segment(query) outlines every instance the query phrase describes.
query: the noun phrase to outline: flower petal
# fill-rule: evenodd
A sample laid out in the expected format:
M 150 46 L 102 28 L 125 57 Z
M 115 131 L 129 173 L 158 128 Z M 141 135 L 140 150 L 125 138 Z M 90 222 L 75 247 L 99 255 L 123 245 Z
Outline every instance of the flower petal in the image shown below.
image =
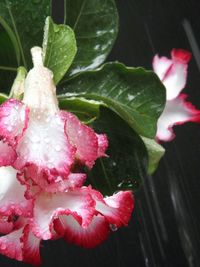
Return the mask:
M 153 62 L 152 63 L 154 72 L 157 74 L 161 81 L 163 80 L 166 74 L 172 65 L 173 64 L 171 59 L 169 59 L 166 57 L 160 57 L 157 55 L 155 55 L 153 59 Z
M 53 193 L 60 192 L 64 192 L 68 190 L 71 190 L 82 187 L 86 179 L 86 174 L 82 173 L 70 173 L 68 177 L 64 181 L 61 177 L 57 177 L 57 178 L 54 183 L 47 184 L 45 185 L 41 185 L 42 189 L 47 192 Z
M 18 170 L 26 166 L 27 167 L 32 165 L 37 166 L 37 171 L 35 175 L 42 172 L 47 175 L 52 174 L 54 175 L 49 177 L 59 176 L 58 175 L 65 177 L 69 175 L 71 166 L 74 162 L 74 156 L 75 150 L 69 142 L 67 137 L 64 131 L 64 123 L 59 115 L 54 115 L 46 117 L 45 114 L 41 115 L 31 114 L 29 124 L 27 129 L 23 137 L 18 144 L 16 149 L 18 156 L 15 166 Z
M 0 214 L 3 215 L 8 216 L 13 214 L 14 215 L 19 215 L 30 216 L 31 214 L 33 205 L 31 200 L 29 200 L 25 199 L 24 195 L 26 188 L 26 187 L 21 185 L 17 178 L 16 179 L 17 172 L 14 168 L 10 167 L 1 167 L 0 170 Z
M 134 206 L 134 201 L 133 196 L 131 191 L 121 191 L 117 193 L 112 196 L 104 198 L 102 196 L 98 191 L 92 190 L 92 195 L 94 199 L 96 202 L 96 210 L 101 214 L 105 216 L 109 223 L 115 225 L 113 226 L 119 227 L 123 225 L 127 225 L 130 219 Z
M 82 173 L 70 173 L 66 179 L 64 179 L 60 176 L 55 176 L 55 175 L 51 178 L 51 174 L 47 176 L 45 173 L 39 172 L 37 166 L 32 165 L 28 167 L 28 172 L 26 167 L 23 171 L 24 172 L 19 173 L 18 176 L 19 181 L 27 186 L 26 197 L 26 198 L 30 199 L 31 198 L 35 198 L 35 194 L 36 196 L 41 190 L 46 192 L 53 193 L 60 192 L 64 192 L 68 190 L 73 190 L 73 189 L 82 187 L 86 179 L 86 174 Z
M 153 60 L 153 68 L 156 73 L 159 77 L 165 86 L 166 88 L 167 96 L 167 100 L 171 100 L 177 97 L 181 91 L 185 86 L 187 77 L 187 71 L 188 63 L 191 57 L 191 56 L 190 52 L 180 49 L 173 49 L 171 52 L 172 59 L 170 60 L 164 57 L 159 58 L 156 54 Z
M 23 228 L 20 228 L 4 236 L 0 237 L 0 253 L 10 258 L 15 259 L 21 261 L 23 260 L 22 249 L 22 244 L 20 240 L 22 236 L 23 230 Z
M 95 160 L 100 156 L 104 155 L 106 149 L 108 145 L 107 139 L 105 135 L 96 135 L 92 128 L 89 127 L 80 122 L 76 116 L 70 113 L 64 112 L 62 112 L 62 115 L 65 120 L 65 127 L 66 133 L 72 145 L 76 146 L 76 158 L 80 160 L 83 164 L 86 164 L 90 169 L 93 165 Z
M 25 129 L 26 129 L 28 121 L 29 109 L 21 102 L 17 100 L 13 99 L 9 99 L 9 100 L 3 103 L 0 107 L 0 136 L 12 145 L 16 145 L 16 144 L 22 136 Z
M 108 139 L 106 134 L 96 134 L 98 141 L 98 157 L 106 156 L 105 155 L 105 151 L 107 150 L 108 146 Z
M 90 224 L 85 228 L 82 227 L 74 217 L 70 215 L 66 216 L 67 215 L 60 215 L 58 221 L 57 219 L 54 225 L 54 226 L 56 230 L 62 236 L 64 236 L 64 239 L 71 243 L 81 246 L 85 248 L 92 248 L 98 245 L 106 239 L 107 239 L 110 229 L 109 230 L 109 225 L 104 217 L 100 215 L 94 216 Z
M 84 227 L 88 226 L 91 221 L 95 211 L 94 206 L 95 208 L 95 202 L 91 197 L 89 193 L 89 189 L 85 187 L 75 190 L 74 191 L 70 191 L 63 193 L 49 194 L 51 193 L 41 193 L 37 198 L 35 202 L 34 209 L 34 214 L 33 218 L 31 222 L 32 228 L 33 233 L 39 238 L 46 240 L 52 238 L 53 222 L 55 218 L 62 214 L 71 215 Z
M 174 61 L 178 61 L 184 64 L 188 64 L 191 59 L 191 55 L 192 56 L 190 52 L 182 49 L 172 49 L 171 54 L 172 60 Z
M 5 166 L 12 165 L 15 160 L 17 156 L 17 155 L 14 149 L 7 143 L 2 140 L 0 140 L 0 167 L 3 166 Z
M 10 233 L 13 229 L 14 225 L 12 221 L 9 220 L 9 216 L 0 216 L 0 234 L 6 234 Z
M 40 248 L 41 239 L 37 238 L 30 230 L 30 229 L 29 225 L 26 225 L 23 231 L 23 236 L 21 239 L 21 240 L 23 244 L 23 261 L 27 263 L 31 264 L 35 266 L 39 266 L 41 265 Z
M 157 126 L 157 132 L 156 136 L 158 140 L 165 141 L 171 141 L 175 136 L 172 127 L 175 125 L 179 125 L 189 121 L 194 122 L 200 122 L 200 110 L 198 110 L 190 103 L 186 101 L 187 95 L 183 94 L 182 93 L 179 97 L 173 100 L 167 102 L 164 110 L 158 121 Z

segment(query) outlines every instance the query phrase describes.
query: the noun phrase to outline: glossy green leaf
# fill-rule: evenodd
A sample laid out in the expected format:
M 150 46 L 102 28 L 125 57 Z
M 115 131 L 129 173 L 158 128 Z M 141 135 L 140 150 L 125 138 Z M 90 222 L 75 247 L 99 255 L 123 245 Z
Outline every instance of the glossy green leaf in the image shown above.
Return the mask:
M 8 98 L 8 96 L 6 94 L 0 93 L 0 104 L 1 104 L 7 100 Z
M 27 74 L 27 70 L 23 67 L 19 67 L 17 70 L 17 75 L 13 83 L 9 96 L 9 98 L 14 98 L 20 100 L 22 100 L 24 92 L 24 87 L 25 79 Z
M 51 11 L 51 0 L 3 0 L 1 1 L 0 16 L 1 18 L 6 21 L 7 24 L 14 33 L 19 47 L 22 61 L 20 63 L 27 67 L 32 65 L 31 60 L 30 52 L 30 48 L 36 45 L 41 45 L 42 41 L 44 23 L 46 17 L 50 15 Z
M 102 101 L 111 109 L 123 118 L 135 131 L 143 136 L 150 138 L 154 138 L 156 131 L 157 121 L 164 107 L 165 101 L 165 89 L 157 76 L 153 72 L 145 70 L 141 68 L 128 68 L 119 63 L 110 63 L 104 65 L 102 68 L 96 71 L 91 71 L 85 72 L 71 79 L 66 83 L 61 85 L 59 90 L 60 98 L 68 96 L 76 96 Z
M 134 132 L 127 123 L 123 120 L 116 114 L 112 111 L 106 108 L 101 108 L 100 117 L 92 123 L 92 125 L 96 132 L 102 133 L 106 133 L 108 137 L 109 143 L 109 147 L 107 151 L 108 157 L 101 158 L 96 161 L 95 165 L 92 170 L 88 172 L 88 184 L 92 184 L 93 187 L 97 189 L 105 195 L 110 195 L 117 191 L 122 190 L 131 190 L 136 191 L 139 187 L 146 172 L 147 164 L 147 153 L 144 145 L 139 135 Z
M 76 41 L 73 30 L 69 26 L 63 25 L 58 25 L 54 23 L 50 17 L 47 17 L 45 24 L 44 34 L 43 47 L 43 55 L 44 65 L 53 71 L 55 85 L 59 82 L 65 74 L 70 66 L 75 56 L 77 49 L 76 45 Z
M 1 26 L 2 26 L 9 37 L 9 42 L 11 41 L 12 44 L 15 51 L 16 58 L 18 65 L 20 62 L 20 50 L 18 42 L 16 37 L 14 33 L 10 27 L 9 26 L 7 22 L 1 17 L 0 18 L 0 22 Z M 1 39 L 0 41 L 2 41 Z
M 148 173 L 151 174 L 157 169 L 160 159 L 162 158 L 165 152 L 165 149 L 155 141 L 155 140 L 143 137 L 141 137 L 146 147 L 148 154 L 149 160 L 148 169 Z
M 77 42 L 78 50 L 77 54 L 71 68 L 69 73 L 74 74 L 78 72 L 96 68 L 105 60 L 111 49 L 113 45 L 117 35 L 118 29 L 118 15 L 116 7 L 114 0 L 65 0 L 65 8 L 66 12 L 65 16 L 66 20 L 66 24 L 70 26 L 74 30 Z
M 73 113 L 83 122 L 87 124 L 90 123 L 95 120 L 99 117 L 100 113 L 99 111 L 101 106 L 105 106 L 102 102 L 87 100 L 83 98 L 72 97 L 70 98 L 63 98 L 59 99 L 59 105 L 61 109 L 66 110 Z M 140 136 L 142 139 L 147 150 L 148 154 L 148 174 L 152 174 L 156 170 L 160 160 L 163 156 L 165 152 L 165 149 L 153 139 L 145 138 L 147 137 Z
M 14 79 L 16 75 L 18 62 L 17 63 L 16 51 L 14 47 L 13 43 L 8 33 L 2 25 L 0 22 L 0 70 L 0 91 L 3 92 L 9 93 L 10 90 Z
M 101 104 L 102 106 L 102 103 L 97 101 L 89 100 L 82 98 L 76 98 L 73 97 L 69 98 L 65 98 L 59 99 L 59 108 L 73 113 L 83 122 L 87 124 L 96 119 L 99 115 L 99 109 Z

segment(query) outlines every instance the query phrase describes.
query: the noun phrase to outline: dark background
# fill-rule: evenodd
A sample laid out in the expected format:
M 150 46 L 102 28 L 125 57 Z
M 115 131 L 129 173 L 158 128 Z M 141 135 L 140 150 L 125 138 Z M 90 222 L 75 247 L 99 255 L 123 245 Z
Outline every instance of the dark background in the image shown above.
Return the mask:
M 111 234 L 109 239 L 100 246 L 91 250 L 87 250 L 71 245 L 66 244 L 63 240 L 44 242 L 41 249 L 43 261 L 43 267 L 86 267 L 110 266 L 121 267 L 171 267 L 200 266 L 200 233 L 199 229 L 200 209 L 200 128 L 198 124 L 189 123 L 175 128 L 176 140 L 165 144 L 166 154 L 160 164 L 159 168 L 153 177 L 147 177 L 142 188 L 136 195 L 136 207 L 129 226 Z M 189 100 L 200 109 L 200 8 L 200 0 L 117 0 L 120 22 L 120 29 L 118 38 L 109 59 L 110 61 L 117 60 L 131 66 L 142 66 L 151 70 L 152 59 L 155 53 L 169 57 L 171 48 L 183 48 L 193 52 L 193 57 L 189 65 L 188 81 L 184 92 L 189 94 Z M 54 0 L 54 17 L 58 23 L 63 21 L 61 16 L 63 8 L 62 0 Z M 0 267 L 29 266 L 1 256 L 0 261 Z

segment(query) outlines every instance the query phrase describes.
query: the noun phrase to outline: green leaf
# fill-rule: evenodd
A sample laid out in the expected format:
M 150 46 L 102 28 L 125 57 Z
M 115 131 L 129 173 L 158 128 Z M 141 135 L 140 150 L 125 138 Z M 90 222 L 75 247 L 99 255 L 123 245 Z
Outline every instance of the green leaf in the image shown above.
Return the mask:
M 59 101 L 59 105 L 61 109 L 66 110 L 73 113 L 83 122 L 87 124 L 99 118 L 100 114 L 100 107 L 104 105 L 105 107 L 104 103 L 92 100 L 87 100 L 83 98 L 72 97 L 70 98 L 61 98 Z M 147 150 L 148 154 L 148 174 L 152 174 L 156 170 L 160 160 L 164 154 L 165 153 L 165 149 L 153 139 L 145 138 L 147 137 L 140 136 L 142 139 Z
M 6 22 L 10 29 L 14 32 L 20 51 L 22 61 L 19 63 L 27 68 L 27 64 L 29 67 L 32 65 L 31 61 L 30 52 L 30 48 L 36 45 L 41 45 L 42 41 L 44 23 L 46 17 L 50 15 L 51 9 L 51 0 L 11 0 L 13 1 L 7 0 L 2 0 L 1 3 L 0 13 L 0 17 Z
M 8 100 L 8 96 L 6 94 L 0 93 L 0 104 L 1 104 L 7 100 Z
M 11 42 L 12 42 L 13 48 L 14 48 L 17 61 L 18 65 L 20 62 L 20 50 L 16 37 L 14 33 L 7 23 L 6 22 L 1 16 L 0 18 L 0 23 L 8 35 Z
M 60 98 L 68 96 L 77 96 L 104 102 L 108 107 L 114 111 L 126 121 L 135 131 L 143 136 L 150 138 L 154 138 L 156 131 L 157 121 L 164 107 L 165 101 L 165 89 L 156 74 L 150 71 L 147 71 L 141 68 L 128 68 L 119 63 L 110 63 L 104 65 L 101 69 L 94 71 L 88 71 L 74 77 L 64 84 L 59 88 Z
M 102 133 L 106 133 L 108 137 L 109 142 L 109 146 L 107 152 L 108 157 L 105 157 L 97 160 L 92 170 L 88 172 L 88 184 L 92 184 L 93 187 L 99 190 L 105 195 L 110 195 L 117 191 L 122 190 L 131 190 L 136 191 L 139 187 L 146 172 L 147 164 L 147 153 L 144 145 L 139 135 L 134 132 L 127 123 L 123 120 L 116 114 L 112 111 L 106 108 L 101 108 L 100 113 L 100 117 L 92 123 L 92 125 L 96 132 Z
M 148 173 L 151 174 L 157 169 L 160 159 L 161 159 L 165 152 L 165 149 L 154 140 L 152 139 L 146 138 L 141 136 L 142 139 L 146 147 L 148 153 L 149 161 L 148 169 Z
M 94 69 L 101 64 L 105 60 L 111 49 L 113 45 L 117 35 L 118 29 L 118 15 L 116 6 L 114 0 L 65 0 L 65 12 L 66 23 L 74 30 L 77 42 L 78 50 L 77 54 L 70 70 L 70 74 L 74 74 L 84 70 Z
M 53 71 L 55 85 L 59 82 L 65 74 L 70 66 L 75 56 L 77 49 L 76 45 L 76 41 L 73 30 L 69 26 L 63 25 L 58 25 L 54 23 L 50 17 L 47 17 L 45 24 L 44 36 L 43 45 L 43 55 L 44 65 Z
M 91 100 L 87 100 L 83 98 L 76 98 L 72 97 L 70 98 L 63 98 L 60 100 L 59 101 L 59 107 L 64 110 L 66 110 L 73 113 L 83 122 L 87 124 L 87 123 L 91 123 L 94 120 L 99 116 L 99 111 L 100 105 L 104 105 L 102 103 L 97 101 Z
M 14 79 L 16 75 L 18 62 L 17 61 L 16 53 L 13 42 L 12 41 L 8 33 L 2 25 L 1 22 L 1 18 L 0 21 L 0 69 L 0 91 L 4 92 L 9 93 L 11 87 Z
M 19 67 L 17 70 L 17 75 L 12 86 L 9 96 L 9 98 L 14 98 L 19 100 L 23 100 L 22 99 L 24 92 L 24 84 L 27 73 L 27 70 L 23 67 Z

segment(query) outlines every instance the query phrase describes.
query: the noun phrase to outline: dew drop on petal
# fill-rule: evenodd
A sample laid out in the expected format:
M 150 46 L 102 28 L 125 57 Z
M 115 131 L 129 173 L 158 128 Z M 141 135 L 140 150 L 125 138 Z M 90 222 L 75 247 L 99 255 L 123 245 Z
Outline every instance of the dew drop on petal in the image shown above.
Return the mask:
M 61 148 L 58 144 L 57 146 L 56 144 L 55 149 L 57 152 L 61 151 Z
M 40 139 L 37 135 L 33 135 L 31 139 L 32 142 L 36 143 L 40 141 Z
M 8 126 L 7 129 L 9 132 L 12 132 L 12 127 L 10 126 Z
M 5 250 L 7 248 L 6 244 L 2 243 L 4 244 L 1 244 L 1 250 Z
M 47 137 L 44 139 L 45 143 L 49 143 L 50 142 L 50 138 Z

